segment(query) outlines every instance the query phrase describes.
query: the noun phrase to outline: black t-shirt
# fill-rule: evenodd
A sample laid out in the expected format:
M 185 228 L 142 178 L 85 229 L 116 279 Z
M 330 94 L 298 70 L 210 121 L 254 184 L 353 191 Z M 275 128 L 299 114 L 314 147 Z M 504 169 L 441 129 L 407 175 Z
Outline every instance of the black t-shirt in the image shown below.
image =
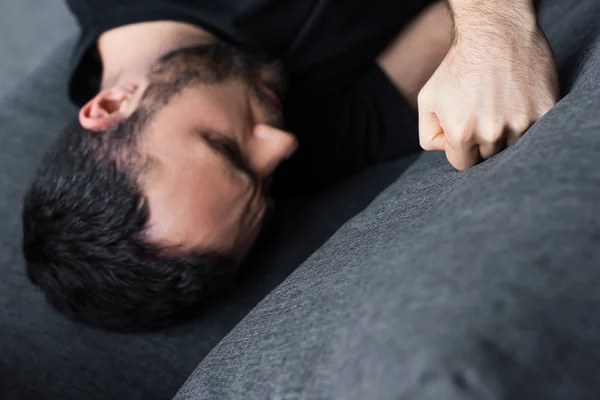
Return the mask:
M 96 45 L 97 38 L 105 31 L 128 24 L 161 20 L 170 20 L 191 23 L 226 41 L 247 46 L 282 59 L 290 76 L 290 92 L 285 108 L 287 128 L 298 136 L 301 149 L 294 158 L 296 167 L 287 170 L 302 170 L 301 176 L 313 182 L 322 183 L 357 171 L 375 162 L 387 160 L 416 150 L 418 146 L 416 115 L 411 111 L 393 84 L 375 62 L 376 58 L 407 22 L 432 0 L 125 0 L 66 0 L 81 25 L 82 33 L 74 53 L 70 95 L 75 104 L 83 104 L 98 91 L 102 68 Z M 297 174 L 291 173 L 287 179 L 300 179 Z

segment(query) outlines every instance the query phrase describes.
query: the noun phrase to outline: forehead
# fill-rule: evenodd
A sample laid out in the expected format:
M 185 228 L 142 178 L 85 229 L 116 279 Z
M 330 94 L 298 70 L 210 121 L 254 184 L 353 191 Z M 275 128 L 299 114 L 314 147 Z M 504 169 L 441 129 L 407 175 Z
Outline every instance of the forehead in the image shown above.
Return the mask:
M 182 246 L 186 248 L 202 248 L 215 251 L 228 251 L 233 247 L 240 223 L 240 213 L 236 210 L 245 208 L 240 196 L 236 194 L 236 189 L 217 184 L 220 180 L 215 169 L 203 175 L 202 179 L 198 179 L 189 172 L 179 172 L 179 167 L 171 163 L 157 162 L 146 176 L 143 188 L 150 212 L 148 232 L 152 240 L 166 246 Z

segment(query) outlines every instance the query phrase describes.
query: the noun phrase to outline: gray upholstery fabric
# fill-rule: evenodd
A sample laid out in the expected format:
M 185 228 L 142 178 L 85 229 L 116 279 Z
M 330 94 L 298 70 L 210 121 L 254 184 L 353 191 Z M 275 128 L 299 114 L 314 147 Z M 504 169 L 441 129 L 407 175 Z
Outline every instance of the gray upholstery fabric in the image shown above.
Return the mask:
M 75 20 L 69 13 L 64 1 L 14 0 L 0 0 L 0 98 L 4 95 L 6 91 L 13 87 L 23 79 L 45 59 L 60 42 L 75 33 L 77 29 Z
M 566 97 L 512 148 L 465 173 L 454 172 L 441 154 L 424 154 L 406 173 L 372 203 L 368 209 L 350 221 L 247 316 L 202 362 L 175 399 L 381 399 L 574 400 L 599 398 L 600 342 L 600 161 L 600 2 L 596 1 L 541 1 L 541 21 L 556 53 Z
M 277 208 L 274 222 L 251 257 L 237 283 L 223 298 L 190 323 L 161 332 L 138 335 L 122 335 L 97 331 L 73 324 L 55 313 L 45 302 L 41 295 L 26 279 L 21 252 L 21 230 L 20 221 L 21 199 L 42 153 L 63 126 L 75 115 L 75 110 L 65 101 L 67 65 L 72 41 L 53 51 L 54 56 L 0 102 L 0 259 L 0 399 L 5 400 L 60 400 L 170 399 L 206 354 L 247 312 L 317 248 L 344 222 L 359 211 L 398 176 L 411 160 L 406 160 L 376 168 L 339 185 L 328 192 L 296 199 Z

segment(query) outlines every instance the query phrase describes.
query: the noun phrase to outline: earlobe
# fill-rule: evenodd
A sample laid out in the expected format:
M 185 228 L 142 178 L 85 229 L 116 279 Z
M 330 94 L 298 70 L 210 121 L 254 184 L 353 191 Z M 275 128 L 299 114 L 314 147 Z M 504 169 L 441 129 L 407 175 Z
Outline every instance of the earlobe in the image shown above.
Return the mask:
M 86 104 L 81 109 L 79 113 L 79 121 L 82 127 L 91 131 L 101 132 L 109 129 L 120 121 L 129 117 L 137 107 L 140 98 L 137 85 L 129 84 L 104 89 Z

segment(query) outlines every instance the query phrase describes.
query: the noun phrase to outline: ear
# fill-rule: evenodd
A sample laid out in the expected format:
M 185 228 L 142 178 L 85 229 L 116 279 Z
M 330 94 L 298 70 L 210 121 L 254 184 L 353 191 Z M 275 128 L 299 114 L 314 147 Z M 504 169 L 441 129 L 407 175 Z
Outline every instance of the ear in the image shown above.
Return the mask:
M 138 107 L 143 95 L 144 90 L 141 85 L 130 83 L 116 86 L 102 90 L 92 99 L 88 103 L 82 107 L 79 113 L 79 121 L 82 127 L 88 130 L 100 132 L 110 128 L 122 120 L 128 118 Z

